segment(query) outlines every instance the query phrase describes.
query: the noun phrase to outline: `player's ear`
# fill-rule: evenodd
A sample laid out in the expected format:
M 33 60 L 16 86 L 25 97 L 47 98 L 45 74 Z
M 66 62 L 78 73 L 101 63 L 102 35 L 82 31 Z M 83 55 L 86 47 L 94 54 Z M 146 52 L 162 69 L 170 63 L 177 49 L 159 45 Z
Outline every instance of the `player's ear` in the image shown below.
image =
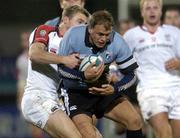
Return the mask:
M 62 21 L 64 24 L 68 24 L 69 22 L 69 18 L 66 16 L 65 15 L 62 19 Z
M 91 35 L 93 31 L 91 28 L 88 28 L 88 31 Z
M 83 0 L 81 3 L 82 8 L 83 6 L 84 8 L 85 3 Z

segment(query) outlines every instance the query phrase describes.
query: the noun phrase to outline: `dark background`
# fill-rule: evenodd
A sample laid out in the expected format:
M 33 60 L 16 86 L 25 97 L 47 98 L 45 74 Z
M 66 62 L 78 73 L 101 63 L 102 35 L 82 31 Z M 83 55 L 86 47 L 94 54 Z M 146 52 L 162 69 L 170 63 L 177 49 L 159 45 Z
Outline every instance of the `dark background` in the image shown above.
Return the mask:
M 6 25 L 19 24 L 23 24 L 28 23 L 26 24 L 33 23 L 42 23 L 46 21 L 48 19 L 58 16 L 61 11 L 57 0 L 19 0 L 17 1 L 7 0 L 1 2 L 1 7 L 0 12 L 1 22 L 0 24 Z M 87 0 L 86 2 L 85 9 L 86 7 L 89 12 L 92 12 L 96 10 L 105 9 L 109 10 L 113 15 L 116 19 L 117 15 L 117 1 L 115 0 Z

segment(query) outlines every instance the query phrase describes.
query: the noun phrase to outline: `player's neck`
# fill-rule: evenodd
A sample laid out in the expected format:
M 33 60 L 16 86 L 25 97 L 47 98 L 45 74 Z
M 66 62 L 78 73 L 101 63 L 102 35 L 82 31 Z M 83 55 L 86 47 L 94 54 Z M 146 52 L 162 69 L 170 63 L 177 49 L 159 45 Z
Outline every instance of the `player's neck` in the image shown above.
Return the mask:
M 152 34 L 156 32 L 156 31 L 160 25 L 161 24 L 159 20 L 159 22 L 155 24 L 150 24 L 146 22 L 142 23 L 144 24 L 142 25 L 146 27 L 148 32 L 152 33 Z
M 59 36 L 63 37 L 66 31 L 67 31 L 67 28 L 62 22 L 59 26 Z

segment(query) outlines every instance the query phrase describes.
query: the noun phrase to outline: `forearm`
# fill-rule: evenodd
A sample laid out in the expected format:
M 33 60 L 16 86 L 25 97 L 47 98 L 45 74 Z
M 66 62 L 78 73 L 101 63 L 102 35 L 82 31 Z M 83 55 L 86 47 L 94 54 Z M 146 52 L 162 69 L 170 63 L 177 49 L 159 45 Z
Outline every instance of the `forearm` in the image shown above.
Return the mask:
M 33 44 L 32 44 L 30 48 L 29 53 L 30 60 L 37 63 L 46 64 L 57 64 L 62 63 L 63 65 L 64 61 L 64 57 L 63 56 L 59 56 L 55 54 L 51 53 L 49 53 L 49 52 L 45 50 L 45 45 L 41 43 L 35 43 Z
M 119 91 L 117 92 L 124 90 L 125 90 L 131 86 L 137 81 L 137 77 L 134 72 L 131 72 L 129 73 L 125 75 L 124 75 L 123 79 L 122 79 L 114 84 L 113 86 L 114 86 L 115 91 Z

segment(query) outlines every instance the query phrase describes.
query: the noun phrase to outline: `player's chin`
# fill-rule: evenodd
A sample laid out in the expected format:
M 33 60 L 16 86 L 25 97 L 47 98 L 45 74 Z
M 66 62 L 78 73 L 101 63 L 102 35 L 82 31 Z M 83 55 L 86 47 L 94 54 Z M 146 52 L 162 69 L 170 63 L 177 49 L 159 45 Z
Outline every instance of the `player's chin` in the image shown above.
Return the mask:
M 105 43 L 98 43 L 96 46 L 99 48 L 103 48 L 105 45 Z
M 156 18 L 152 18 L 149 20 L 149 24 L 154 26 L 155 25 L 159 23 L 159 20 Z

